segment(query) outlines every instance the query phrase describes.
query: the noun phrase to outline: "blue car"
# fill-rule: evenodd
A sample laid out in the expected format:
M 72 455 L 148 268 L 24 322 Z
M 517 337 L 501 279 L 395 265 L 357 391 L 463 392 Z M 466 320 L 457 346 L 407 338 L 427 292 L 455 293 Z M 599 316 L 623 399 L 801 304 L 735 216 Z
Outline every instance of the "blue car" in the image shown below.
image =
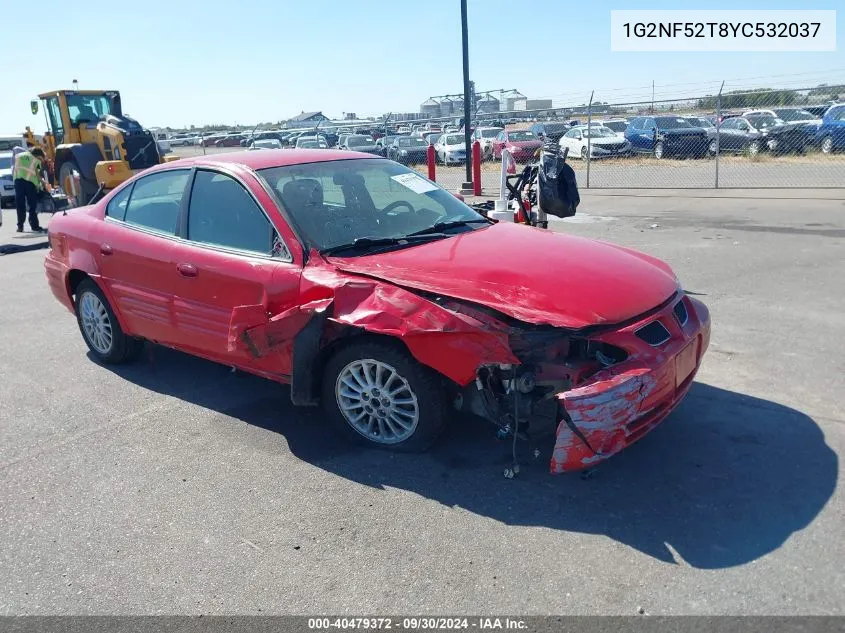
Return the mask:
M 700 127 L 693 126 L 687 119 L 676 116 L 650 116 L 633 118 L 625 131 L 625 137 L 631 144 L 633 152 L 650 154 L 659 159 L 669 156 L 684 157 L 703 157 L 707 155 L 709 142 L 706 130 Z
M 822 152 L 826 154 L 845 149 L 845 104 L 838 104 L 830 107 L 823 116 L 821 125 L 817 129 L 815 137 L 815 142 L 820 148 Z

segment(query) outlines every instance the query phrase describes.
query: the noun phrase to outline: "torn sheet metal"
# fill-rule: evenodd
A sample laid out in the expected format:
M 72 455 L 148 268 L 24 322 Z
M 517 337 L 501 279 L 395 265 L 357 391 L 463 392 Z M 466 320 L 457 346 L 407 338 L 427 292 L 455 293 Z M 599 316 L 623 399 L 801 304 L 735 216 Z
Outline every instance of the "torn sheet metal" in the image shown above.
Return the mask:
M 518 363 L 510 349 L 506 332 L 492 328 L 470 315 L 452 311 L 412 292 L 385 282 L 340 272 L 326 262 L 316 253 L 312 253 L 309 263 L 303 271 L 302 294 L 307 302 L 271 316 L 263 305 L 238 306 L 232 313 L 228 338 L 230 351 L 244 350 L 256 359 L 282 350 L 290 351 L 294 339 L 316 311 L 327 310 L 331 322 L 401 339 L 418 361 L 436 370 L 460 385 L 465 385 L 474 380 L 478 366 L 485 363 Z

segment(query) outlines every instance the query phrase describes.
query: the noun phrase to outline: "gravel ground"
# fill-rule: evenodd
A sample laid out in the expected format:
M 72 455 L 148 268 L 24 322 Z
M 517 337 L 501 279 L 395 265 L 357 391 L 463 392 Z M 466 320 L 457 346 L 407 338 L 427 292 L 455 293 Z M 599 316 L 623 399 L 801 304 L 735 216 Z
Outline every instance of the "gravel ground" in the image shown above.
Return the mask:
M 510 613 L 526 614 L 668 614 L 843 614 L 845 498 L 838 483 L 845 446 L 844 355 L 845 201 L 828 194 L 789 192 L 793 199 L 768 199 L 755 194 L 584 192 L 582 208 L 573 222 L 555 222 L 553 229 L 627 244 L 664 258 L 713 312 L 713 342 L 691 394 L 660 428 L 598 469 L 592 478 L 547 475 L 547 461 L 526 459 L 517 480 L 502 478 L 509 451 L 482 422 L 456 422 L 430 453 L 410 456 L 355 449 L 334 438 L 317 412 L 294 410 L 284 387 L 158 347 L 136 365 L 105 368 L 90 360 L 73 318 L 51 296 L 44 280 L 42 237 L 15 234 L 10 210 L 0 231 L 0 294 L 3 298 L 0 367 L 0 614 Z

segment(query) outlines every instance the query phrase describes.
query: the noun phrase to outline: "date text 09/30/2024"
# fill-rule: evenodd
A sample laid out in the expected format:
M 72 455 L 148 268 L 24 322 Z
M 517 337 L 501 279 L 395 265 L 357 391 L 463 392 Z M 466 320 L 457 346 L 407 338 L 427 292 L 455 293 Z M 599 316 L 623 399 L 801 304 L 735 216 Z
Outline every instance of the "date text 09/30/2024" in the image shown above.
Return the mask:
M 308 618 L 308 628 L 312 630 L 355 629 L 367 630 L 382 629 L 413 630 L 447 630 L 451 629 L 504 630 L 524 630 L 528 627 L 525 621 L 517 618 L 498 617 L 346 617 Z

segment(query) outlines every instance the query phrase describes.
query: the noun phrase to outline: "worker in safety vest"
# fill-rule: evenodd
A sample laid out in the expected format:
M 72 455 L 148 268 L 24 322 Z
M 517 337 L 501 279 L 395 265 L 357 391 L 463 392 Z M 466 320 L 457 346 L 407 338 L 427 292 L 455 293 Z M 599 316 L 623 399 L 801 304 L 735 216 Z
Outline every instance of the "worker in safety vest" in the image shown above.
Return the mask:
M 29 209 L 29 222 L 32 232 L 43 232 L 47 231 L 40 226 L 37 213 L 37 208 L 39 195 L 44 189 L 42 174 L 42 160 L 47 160 L 44 152 L 41 148 L 35 147 L 27 151 L 18 153 L 15 157 L 13 172 L 17 212 L 17 232 L 23 232 L 23 227 L 27 214 L 27 205 Z

